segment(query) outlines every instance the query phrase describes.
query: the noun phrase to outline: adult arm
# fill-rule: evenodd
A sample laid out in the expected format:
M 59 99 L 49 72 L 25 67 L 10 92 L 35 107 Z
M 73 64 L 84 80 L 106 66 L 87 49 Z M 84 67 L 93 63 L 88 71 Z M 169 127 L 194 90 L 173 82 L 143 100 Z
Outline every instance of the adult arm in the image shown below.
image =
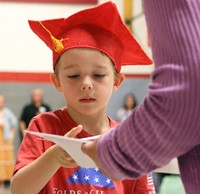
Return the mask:
M 5 131 L 4 129 L 4 135 L 5 139 L 9 140 L 13 140 L 14 137 L 17 129 L 17 119 L 13 112 L 10 109 L 6 108 L 4 110 L 5 113 L 4 118 L 5 125 L 4 126 Z
M 26 122 L 25 122 L 27 119 L 28 112 L 27 111 L 27 106 L 25 106 L 22 111 L 19 122 L 19 128 L 21 132 L 22 135 L 24 135 L 24 131 L 27 130 Z
M 119 179 L 132 178 L 136 178 L 159 167 L 164 165 L 173 158 L 181 155 L 189 151 L 200 143 L 200 121 L 199 117 L 200 113 L 200 78 L 199 74 L 200 70 L 200 43 L 200 27 L 199 23 L 200 19 L 200 0 L 194 0 L 190 1 L 186 0 L 169 0 L 165 1 L 157 0 L 144 0 L 144 9 L 151 42 L 155 69 L 152 75 L 152 82 L 149 87 L 148 94 L 141 104 L 135 108 L 132 114 L 128 119 L 113 130 L 111 130 L 101 138 L 99 139 L 97 149 L 98 158 L 101 166 L 108 172 L 110 176 Z
M 19 127 L 22 134 L 24 134 L 24 131 L 27 130 L 26 125 L 24 121 L 20 120 L 19 123 Z

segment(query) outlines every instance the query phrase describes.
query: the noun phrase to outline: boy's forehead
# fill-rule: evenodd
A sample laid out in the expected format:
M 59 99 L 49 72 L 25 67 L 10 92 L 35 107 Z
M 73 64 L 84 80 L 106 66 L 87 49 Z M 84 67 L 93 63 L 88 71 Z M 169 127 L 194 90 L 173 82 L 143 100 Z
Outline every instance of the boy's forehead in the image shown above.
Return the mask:
M 76 48 L 71 48 L 64 51 L 61 55 L 61 56 L 66 55 L 69 53 L 75 54 L 79 55 L 83 53 L 86 53 L 90 54 L 91 53 L 95 53 L 101 56 L 104 56 L 110 59 L 108 55 L 107 57 L 107 54 L 100 50 L 99 50 L 92 48 L 78 47 L 79 48 L 74 47 Z
M 101 51 L 91 48 L 73 48 L 67 50 L 61 55 L 59 59 L 60 63 L 68 64 L 67 68 L 78 66 L 84 62 L 84 63 L 89 64 L 91 63 L 92 64 L 96 67 L 101 68 L 106 68 L 104 67 L 108 65 L 106 64 L 113 64 L 112 60 L 104 53 Z M 70 62 L 69 64 L 66 62 Z

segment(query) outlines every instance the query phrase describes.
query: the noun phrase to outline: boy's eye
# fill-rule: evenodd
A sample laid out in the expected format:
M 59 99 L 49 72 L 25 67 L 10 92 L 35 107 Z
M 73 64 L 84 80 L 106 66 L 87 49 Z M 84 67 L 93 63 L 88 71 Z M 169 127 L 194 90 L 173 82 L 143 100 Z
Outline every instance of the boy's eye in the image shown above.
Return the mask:
M 71 79 L 74 79 L 79 77 L 79 75 L 77 74 L 73 75 L 68 75 L 67 77 Z
M 98 78 L 102 78 L 105 77 L 105 74 L 94 74 L 94 76 Z

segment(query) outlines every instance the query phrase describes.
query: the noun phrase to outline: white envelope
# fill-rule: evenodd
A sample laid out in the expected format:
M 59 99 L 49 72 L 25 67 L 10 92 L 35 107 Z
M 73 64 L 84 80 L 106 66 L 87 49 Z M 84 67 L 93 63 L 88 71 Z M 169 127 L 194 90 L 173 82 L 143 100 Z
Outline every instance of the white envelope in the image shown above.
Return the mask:
M 95 139 L 99 137 L 100 136 L 91 136 L 93 137 L 79 139 L 75 138 L 71 138 L 69 137 L 56 135 L 44 133 L 29 131 L 25 131 L 25 133 L 27 133 L 38 136 L 46 140 L 52 141 L 53 142 L 61 147 L 76 161 L 79 166 L 87 168 L 95 168 L 97 167 L 93 160 L 87 155 L 82 152 L 81 148 L 82 144 Z

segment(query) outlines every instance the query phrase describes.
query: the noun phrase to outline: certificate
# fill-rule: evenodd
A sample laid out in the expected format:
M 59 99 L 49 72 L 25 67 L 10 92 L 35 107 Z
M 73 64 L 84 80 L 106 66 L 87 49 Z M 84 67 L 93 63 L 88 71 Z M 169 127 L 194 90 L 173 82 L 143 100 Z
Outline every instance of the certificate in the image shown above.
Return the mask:
M 100 137 L 99 135 L 86 138 L 79 139 L 75 138 L 57 135 L 56 135 L 45 133 L 30 131 L 25 131 L 25 133 L 26 133 L 41 137 L 44 140 L 52 141 L 53 142 L 64 149 L 77 163 L 79 166 L 87 168 L 95 168 L 97 167 L 93 160 L 87 155 L 82 152 L 81 147 L 83 143 L 88 143 L 86 142 L 92 141 Z

